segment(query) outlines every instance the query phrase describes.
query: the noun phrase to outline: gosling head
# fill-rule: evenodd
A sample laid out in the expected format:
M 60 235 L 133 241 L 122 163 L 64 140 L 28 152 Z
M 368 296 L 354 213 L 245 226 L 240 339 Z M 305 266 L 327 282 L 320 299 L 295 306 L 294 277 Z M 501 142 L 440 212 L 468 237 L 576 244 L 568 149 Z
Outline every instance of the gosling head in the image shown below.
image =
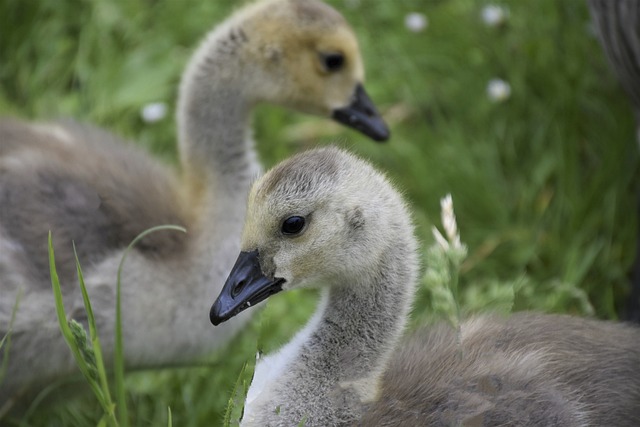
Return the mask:
M 398 236 L 411 244 L 413 240 L 409 215 L 402 199 L 382 175 L 365 162 L 337 148 L 324 148 L 299 154 L 283 162 L 271 170 L 255 183 L 249 195 L 248 210 L 242 237 L 242 251 L 210 313 L 211 321 L 215 326 L 282 290 L 314 286 L 352 286 L 366 292 L 383 252 L 391 242 L 397 242 Z
M 267 101 L 312 114 L 328 117 L 357 130 L 377 141 L 383 141 L 389 138 L 389 131 L 364 88 L 364 68 L 355 34 L 341 15 L 331 7 L 317 0 L 263 0 L 240 12 L 243 21 L 242 28 L 248 41 L 242 54 L 252 63 L 259 64 L 252 79 L 250 91 L 256 95 L 256 101 Z

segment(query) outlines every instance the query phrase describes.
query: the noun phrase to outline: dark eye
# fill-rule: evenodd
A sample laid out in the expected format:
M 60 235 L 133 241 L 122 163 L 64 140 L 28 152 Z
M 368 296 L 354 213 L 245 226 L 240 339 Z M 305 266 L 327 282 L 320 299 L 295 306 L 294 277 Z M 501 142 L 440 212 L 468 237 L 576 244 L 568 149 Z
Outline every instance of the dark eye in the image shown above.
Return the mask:
M 297 234 L 304 228 L 305 222 L 305 218 L 298 216 L 292 216 L 284 220 L 282 224 L 281 230 L 283 234 L 289 235 L 293 235 Z
M 343 67 L 345 60 L 344 56 L 339 53 L 332 53 L 330 54 L 321 54 L 322 62 L 325 69 L 330 72 L 334 72 L 339 70 Z

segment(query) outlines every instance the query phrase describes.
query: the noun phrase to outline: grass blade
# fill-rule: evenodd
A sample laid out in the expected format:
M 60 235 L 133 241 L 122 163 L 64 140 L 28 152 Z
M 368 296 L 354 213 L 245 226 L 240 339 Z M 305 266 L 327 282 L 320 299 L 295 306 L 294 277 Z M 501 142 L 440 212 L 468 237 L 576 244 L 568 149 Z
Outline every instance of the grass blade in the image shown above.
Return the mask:
M 241 393 L 240 394 L 240 390 L 244 383 L 244 379 L 247 369 L 247 363 L 242 368 L 235 384 L 231 393 L 231 397 L 229 398 L 223 421 L 223 427 L 227 427 L 231 426 L 231 419 L 233 416 L 234 411 L 240 403 L 238 401 L 238 397 Z
M 113 425 L 117 426 L 117 422 L 113 416 L 113 406 L 108 404 L 103 392 L 95 380 L 90 367 L 84 357 L 77 341 L 82 338 L 80 330 L 84 333 L 84 329 L 76 322 L 68 322 L 66 316 L 62 295 L 61 287 L 55 263 L 55 256 L 52 241 L 51 232 L 49 232 L 48 239 L 48 247 L 50 275 L 55 302 L 57 316 L 61 332 L 74 357 L 79 368 L 103 408 L 105 414 L 111 414 Z
M 73 241 L 73 248 L 75 260 L 78 279 L 83 298 L 84 307 L 87 315 L 91 345 L 95 359 L 95 366 L 100 384 L 105 400 L 105 405 L 110 408 L 113 408 L 113 403 L 111 398 L 101 346 L 96 325 L 95 318 L 90 300 L 87 292 L 81 267 L 76 249 L 75 243 Z M 112 409 L 110 417 L 115 417 Z

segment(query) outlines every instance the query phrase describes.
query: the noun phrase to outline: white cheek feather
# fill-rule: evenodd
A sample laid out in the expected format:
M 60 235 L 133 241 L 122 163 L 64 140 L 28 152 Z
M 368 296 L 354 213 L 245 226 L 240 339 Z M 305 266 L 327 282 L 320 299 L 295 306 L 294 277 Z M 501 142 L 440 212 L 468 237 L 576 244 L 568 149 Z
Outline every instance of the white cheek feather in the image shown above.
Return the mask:
M 304 343 L 308 341 L 311 334 L 316 330 L 328 303 L 328 292 L 323 291 L 315 313 L 303 329 L 298 332 L 291 341 L 275 353 L 261 358 L 257 359 L 253 380 L 248 390 L 244 409 L 243 424 L 250 423 L 254 421 L 255 414 L 260 402 L 269 401 L 274 387 L 277 383 L 279 378 L 284 377 L 291 360 L 298 356 Z

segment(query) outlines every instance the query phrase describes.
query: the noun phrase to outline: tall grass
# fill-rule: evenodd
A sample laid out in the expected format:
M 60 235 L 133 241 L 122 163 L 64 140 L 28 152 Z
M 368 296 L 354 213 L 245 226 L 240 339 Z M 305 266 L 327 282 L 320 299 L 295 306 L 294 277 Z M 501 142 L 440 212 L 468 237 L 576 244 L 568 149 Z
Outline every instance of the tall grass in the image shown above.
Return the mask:
M 64 306 L 61 287 L 56 268 L 54 251 L 50 232 L 49 231 L 48 244 L 50 274 L 58 320 L 63 337 L 71 350 L 81 372 L 101 406 L 104 413 L 98 424 L 115 427 L 119 425 L 115 412 L 115 408 L 108 385 L 106 371 L 102 355 L 102 351 L 91 304 L 87 294 L 82 272 L 74 244 L 74 249 L 78 278 L 83 297 L 84 304 L 87 315 L 89 327 L 89 342 L 87 338 L 86 330 L 78 322 L 73 319 L 68 320 Z
M 584 0 L 497 1 L 509 9 L 509 18 L 502 26 L 488 27 L 480 18 L 484 0 L 330 0 L 353 25 L 360 40 L 367 69 L 366 88 L 392 126 L 392 140 L 386 145 L 376 145 L 355 133 L 326 122 L 270 107 L 260 108 L 253 123 L 261 159 L 267 167 L 303 148 L 335 142 L 369 159 L 392 178 L 412 203 L 420 239 L 426 249 L 433 240 L 430 230 L 439 217 L 438 198 L 450 192 L 456 202 L 458 224 L 469 252 L 461 264 L 457 290 L 460 315 L 483 310 L 507 311 L 529 309 L 615 318 L 625 298 L 636 233 L 635 197 L 640 191 L 640 170 L 631 111 L 625 97 L 611 73 L 590 28 Z M 43 119 L 70 116 L 96 123 L 143 145 L 169 162 L 175 162 L 175 128 L 171 119 L 148 125 L 138 113 L 147 102 L 164 101 L 173 112 L 181 68 L 204 33 L 238 5 L 237 1 L 165 0 L 96 0 L 91 2 L 6 0 L 0 3 L 0 113 Z M 274 297 L 263 313 L 227 349 L 212 356 L 205 364 L 178 370 L 128 374 L 125 379 L 126 397 L 133 425 L 165 425 L 169 405 L 176 426 L 222 425 L 232 390 L 245 363 L 254 359 L 257 339 L 265 352 L 280 345 L 308 316 L 313 304 L 296 293 Z M 92 398 L 82 397 L 57 408 L 36 410 L 25 423 L 36 426 L 96 425 L 101 409 Z M 414 313 L 421 322 L 445 316 L 448 310 L 424 278 Z M 509 82 L 512 95 L 500 103 L 486 97 L 487 83 L 494 77 Z M 421 33 L 405 29 L 405 15 L 416 11 L 426 14 L 430 24 Z

